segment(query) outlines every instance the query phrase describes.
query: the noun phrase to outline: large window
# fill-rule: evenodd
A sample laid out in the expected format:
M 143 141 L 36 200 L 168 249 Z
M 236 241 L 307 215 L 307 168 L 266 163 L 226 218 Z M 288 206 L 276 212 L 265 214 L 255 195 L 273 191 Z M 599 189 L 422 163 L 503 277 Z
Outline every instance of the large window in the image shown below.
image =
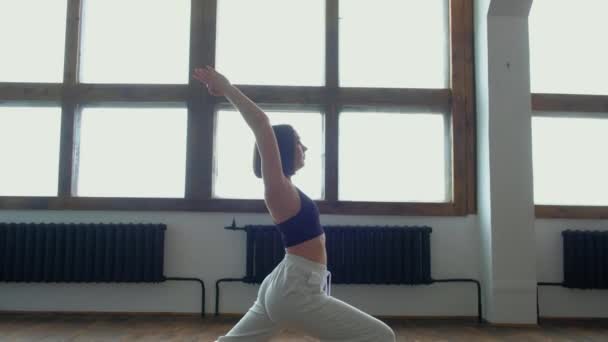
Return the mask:
M 0 169 L 0 196 L 57 196 L 57 182 L 59 159 L 60 123 L 60 108 L 54 107 L 6 107 L 0 107 L 0 153 L 2 165 Z
M 364 1 L 350 1 L 344 0 L 340 2 L 339 43 L 340 86 L 348 87 L 415 88 L 445 89 L 450 87 L 449 38 L 449 2 L 441 0 L 419 1 L 388 0 Z
M 234 0 L 218 0 L 216 67 L 228 76 L 236 84 L 293 86 L 320 86 L 324 85 L 325 13 L 325 0 L 296 1 L 292 0 L 256 0 L 252 1 Z
M 595 218 L 608 217 L 608 186 L 605 175 L 608 168 L 603 154 L 608 144 L 608 89 L 608 46 L 602 43 L 608 33 L 608 24 L 603 16 L 608 10 L 608 5 L 605 1 L 587 0 L 574 2 L 563 0 L 534 0 L 530 16 L 530 34 L 531 84 L 533 104 L 533 140 L 534 184 L 536 211 L 538 217 Z
M 44 1 L 34 0 L 2 0 L 0 4 L 0 41 L 2 45 L 2 51 L 0 55 L 0 82 L 53 82 L 58 83 L 62 82 L 63 74 L 67 0 Z
M 158 197 L 183 198 L 185 193 L 186 143 L 186 110 L 170 108 L 86 108 L 82 110 L 81 116 L 78 173 L 78 180 L 75 195 L 93 197 Z
M 61 11 L 54 7 L 45 16 L 45 58 L 40 58 L 40 51 L 22 47 L 40 45 L 43 39 L 32 28 L 38 25 L 18 26 L 32 17 L 23 0 L 10 0 L 8 6 L 0 5 L 3 29 L 15 32 L 9 40 L 9 55 L 17 66 L 0 75 L 0 122 L 14 134 L 9 139 L 11 165 L 23 160 L 45 161 L 45 167 L 27 164 L 0 174 L 2 187 L 0 208 L 111 209 L 224 211 L 265 211 L 262 182 L 253 175 L 252 164 L 255 139 L 242 118 L 224 99 L 211 96 L 190 75 L 194 66 L 214 65 L 267 112 L 273 124 L 292 124 L 307 147 L 305 167 L 291 179 L 329 214 L 463 215 L 475 211 L 472 51 L 472 0 L 385 0 L 374 2 L 339 0 L 183 0 L 167 1 L 63 0 Z M 45 126 L 44 134 L 34 134 L 42 148 L 18 149 L 20 139 L 34 140 L 29 135 L 39 123 Z M 33 188 L 32 178 L 45 179 L 44 184 Z
M 80 79 L 83 83 L 180 84 L 188 83 L 188 65 L 190 0 L 153 1 L 145 0 L 83 0 L 83 22 L 81 30 L 81 52 Z
M 600 0 L 534 0 L 529 20 L 530 26 L 530 39 L 531 89 L 533 93 L 577 94 L 594 95 L 608 95 L 608 45 L 605 38 L 608 33 L 608 22 L 605 17 L 608 12 L 608 2 Z
M 340 114 L 339 161 L 339 199 L 351 201 L 398 202 L 449 202 L 452 196 L 449 177 L 451 164 L 449 145 L 447 141 L 445 116 L 441 113 L 429 114 L 374 112 L 366 112 L 346 110 Z
M 545 205 L 596 206 L 608 206 L 608 158 L 603 157 L 608 143 L 608 118 L 597 118 L 536 116 L 533 120 L 533 129 L 534 181 L 535 203 Z
M 253 174 L 253 156 L 255 144 L 255 137 L 239 113 L 231 109 L 219 111 L 216 119 L 215 150 L 215 159 L 213 197 L 220 198 L 262 199 L 264 192 L 263 183 Z M 284 112 L 277 110 L 267 109 L 266 112 L 274 124 L 288 124 L 296 129 L 303 144 L 308 148 L 305 159 L 305 166 L 292 177 L 292 181 L 301 188 L 306 190 L 309 197 L 316 200 L 322 200 L 323 168 L 323 135 L 322 118 L 319 112 Z

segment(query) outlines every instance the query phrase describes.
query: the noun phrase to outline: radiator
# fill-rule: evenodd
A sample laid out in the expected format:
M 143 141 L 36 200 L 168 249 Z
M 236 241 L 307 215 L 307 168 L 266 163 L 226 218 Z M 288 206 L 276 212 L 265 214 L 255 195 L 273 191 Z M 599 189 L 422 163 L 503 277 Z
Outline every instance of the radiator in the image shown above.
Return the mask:
M 567 230 L 562 232 L 563 242 L 563 261 L 564 281 L 563 286 L 570 288 L 589 289 L 608 289 L 608 231 L 589 231 Z
M 451 279 L 432 279 L 431 274 L 431 264 L 430 239 L 432 228 L 425 226 L 401 226 L 397 227 L 379 226 L 329 226 L 325 227 L 328 268 L 332 275 L 332 284 L 366 284 L 427 285 L 435 283 L 467 282 L 476 284 L 477 291 L 477 303 L 478 319 L 481 323 L 481 286 L 478 280 L 465 278 Z M 283 258 L 285 253 L 280 234 L 274 225 L 248 225 L 241 228 L 236 226 L 234 219 L 232 225 L 224 228 L 232 230 L 244 230 L 246 234 L 246 275 L 241 278 L 223 278 L 216 281 L 216 300 L 215 313 L 219 315 L 220 282 L 242 282 L 259 285 Z
M 242 280 L 247 283 L 254 283 L 258 284 L 262 282 L 267 275 L 271 273 L 276 266 L 283 258 L 285 253 L 281 238 L 275 226 L 268 226 L 250 225 L 245 227 L 247 238 L 246 275 Z
M 0 282 L 31 282 L 78 283 L 84 282 L 107 283 L 111 282 L 126 283 L 137 283 L 141 282 L 156 283 L 168 280 L 189 281 L 198 281 L 202 289 L 201 314 L 204 315 L 204 282 L 198 278 L 164 277 L 164 243 L 166 224 L 90 224 L 80 223 L 74 224 L 52 223 L 0 223 Z
M 540 308 L 538 290 L 539 286 L 549 286 L 564 287 L 574 289 L 608 289 L 608 231 L 596 231 L 566 230 L 562 232 L 563 248 L 563 282 L 537 282 L 537 319 L 540 320 Z
M 0 224 L 0 246 L 2 246 L 2 261 L 0 265 L 0 281 L 10 282 L 163 282 L 164 235 L 165 225 L 128 224 Z
M 326 238 L 326 246 L 328 257 L 328 268 L 332 273 L 332 283 L 339 284 L 431 284 L 430 243 L 431 227 L 377 227 L 325 226 Z M 285 254 L 280 235 L 275 226 L 266 226 L 250 225 L 245 227 L 247 235 L 247 245 L 246 274 L 244 281 L 248 283 L 260 283 L 275 267 L 283 258 Z
M 332 282 L 339 284 L 399 284 L 403 285 L 428 284 L 432 283 L 431 274 L 430 235 L 432 231 L 430 227 L 365 227 L 327 226 L 326 232 L 328 260 L 328 267 L 332 273 Z

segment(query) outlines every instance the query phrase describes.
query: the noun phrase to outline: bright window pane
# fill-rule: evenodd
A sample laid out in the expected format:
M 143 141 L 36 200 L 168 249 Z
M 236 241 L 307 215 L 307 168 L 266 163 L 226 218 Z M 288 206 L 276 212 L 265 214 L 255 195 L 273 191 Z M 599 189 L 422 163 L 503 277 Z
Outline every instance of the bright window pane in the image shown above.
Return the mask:
M 228 76 L 234 84 L 319 86 L 324 84 L 325 16 L 325 0 L 319 0 L 264 0 L 254 1 L 232 0 L 218 0 L 217 45 L 216 65 L 218 69 Z
M 0 171 L 0 196 L 57 196 L 59 160 L 61 109 L 57 107 L 0 107 L 0 153 L 2 157 Z
M 214 191 L 214 197 L 223 198 L 254 199 L 262 199 L 264 192 L 263 181 L 255 176 L 253 170 L 253 155 L 255 143 L 255 137 L 239 113 L 231 110 L 222 110 L 217 113 L 217 130 L 215 144 Z M 322 195 L 324 150 L 323 139 L 322 118 L 321 114 L 303 114 L 267 111 L 273 125 L 282 124 L 291 124 L 300 136 L 302 142 L 308 149 L 305 154 L 305 166 L 292 177 L 292 182 L 313 199 L 321 199 Z
M 602 0 L 534 0 L 529 20 L 530 38 L 531 90 L 536 93 L 556 93 L 575 94 L 608 95 L 608 45 L 607 41 L 608 31 L 608 22 L 605 17 L 608 12 L 608 1 Z
M 573 205 L 596 206 L 608 206 L 608 161 L 605 150 L 608 145 L 608 119 L 578 118 L 533 117 L 533 142 L 534 192 L 535 204 L 542 205 Z
M 403 114 L 384 112 L 361 112 L 347 111 L 340 114 L 339 155 L 339 199 L 347 201 L 400 202 L 447 202 L 452 196 L 446 191 L 449 174 L 447 168 L 449 153 L 446 143 L 446 130 L 444 116 L 440 114 Z
M 78 176 L 78 196 L 113 197 L 144 197 L 167 198 L 183 198 L 185 186 L 187 111 L 182 108 L 84 108 L 82 114 L 80 141 L 80 164 Z
M 340 82 L 342 86 L 351 87 L 431 88 L 447 88 L 449 83 L 448 16 L 448 0 L 391 0 L 359 1 L 347 0 L 340 2 Z
M 65 38 L 66 26 L 67 0 L 0 0 L 0 42 L 2 46 L 0 54 L 0 82 L 39 82 L 60 83 L 63 79 Z
M 81 81 L 87 83 L 102 83 L 179 84 L 188 83 L 189 75 L 189 41 L 190 19 L 190 0 L 151 1 L 147 0 L 85 0 L 84 11 L 81 68 Z

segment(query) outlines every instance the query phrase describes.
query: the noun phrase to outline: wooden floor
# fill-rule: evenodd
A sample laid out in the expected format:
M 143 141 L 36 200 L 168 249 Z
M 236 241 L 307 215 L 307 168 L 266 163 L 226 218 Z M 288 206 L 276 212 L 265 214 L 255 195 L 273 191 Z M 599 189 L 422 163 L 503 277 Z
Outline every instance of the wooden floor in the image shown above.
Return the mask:
M 213 341 L 217 336 L 227 332 L 238 319 L 232 318 L 202 318 L 194 316 L 166 315 L 144 315 L 46 314 L 15 314 L 1 313 L 0 318 L 0 341 L 190 341 Z M 472 321 L 450 320 L 388 320 L 387 323 L 395 330 L 399 341 L 569 341 L 608 342 L 608 325 L 606 321 L 545 321 L 538 327 L 517 328 L 513 327 L 499 327 L 488 325 L 479 325 Z M 271 341 L 315 341 L 317 340 L 292 332 L 284 332 Z

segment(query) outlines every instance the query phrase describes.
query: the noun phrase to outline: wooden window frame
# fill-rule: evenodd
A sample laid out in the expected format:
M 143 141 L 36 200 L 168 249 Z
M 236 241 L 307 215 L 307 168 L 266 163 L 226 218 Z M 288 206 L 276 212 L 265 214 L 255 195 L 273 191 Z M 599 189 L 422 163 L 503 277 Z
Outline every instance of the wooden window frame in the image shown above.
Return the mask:
M 608 119 L 608 94 L 600 95 L 590 95 L 576 94 L 531 92 L 531 108 L 533 117 L 588 118 L 597 118 Z M 535 205 L 535 215 L 538 218 L 555 219 L 608 219 L 608 206 L 566 205 L 548 205 Z
M 449 0 L 451 84 L 449 89 L 340 88 L 338 78 L 339 0 L 326 0 L 326 32 L 325 87 L 299 87 L 236 85 L 247 95 L 261 105 L 308 105 L 321 107 L 325 122 L 325 199 L 317 202 L 321 212 L 327 214 L 373 215 L 458 216 L 476 213 L 475 134 L 475 109 L 473 67 L 473 0 Z M 64 82 L 59 84 L 39 83 L 0 83 L 0 103 L 27 105 L 49 103 L 62 107 L 58 193 L 57 197 L 0 197 L 0 209 L 152 210 L 246 212 L 267 212 L 264 202 L 260 200 L 212 199 L 213 139 L 216 109 L 226 103 L 225 99 L 211 97 L 194 79 L 183 85 L 83 84 L 78 82 L 79 64 L 80 27 L 83 0 L 68 0 L 64 71 Z M 418 106 L 450 112 L 452 160 L 452 201 L 445 203 L 358 202 L 338 201 L 338 118 L 341 107 L 362 106 Z M 186 104 L 188 111 L 187 163 L 184 199 L 75 197 L 78 141 L 80 122 L 80 108 L 85 105 L 112 105 L 118 103 L 134 103 L 151 105 Z M 191 0 L 191 14 L 189 68 L 208 64 L 215 65 L 215 48 L 217 0 Z
M 549 117 L 599 117 L 608 119 L 608 96 L 600 95 L 549 94 L 543 93 L 533 93 L 531 98 L 532 102 L 532 112 L 533 116 L 537 116 L 534 112 L 543 112 L 543 114 L 538 116 Z M 537 218 L 600 219 L 608 219 L 608 206 L 576 206 L 554 205 L 535 205 L 535 214 Z M 580 115 L 574 115 L 571 113 L 583 113 Z

